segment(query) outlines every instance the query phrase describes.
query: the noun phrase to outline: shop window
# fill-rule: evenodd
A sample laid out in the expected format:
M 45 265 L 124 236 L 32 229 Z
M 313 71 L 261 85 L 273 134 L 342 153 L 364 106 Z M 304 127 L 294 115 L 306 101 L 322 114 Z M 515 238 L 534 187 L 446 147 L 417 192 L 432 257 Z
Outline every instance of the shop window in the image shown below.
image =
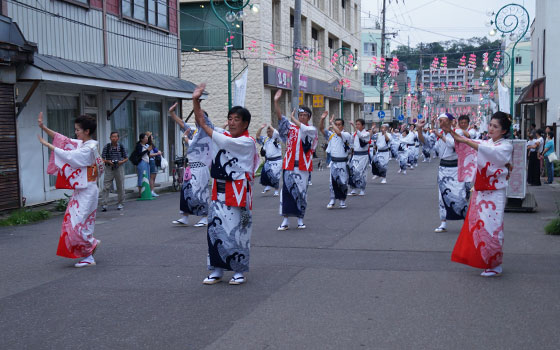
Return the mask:
M 138 142 L 134 113 L 134 101 L 130 100 L 127 100 L 111 115 L 111 132 L 115 131 L 119 133 L 119 141 L 126 149 L 128 156 L 134 151 L 137 140 Z M 126 162 L 125 165 L 125 174 L 134 174 L 136 173 L 134 165 L 130 162 Z M 111 99 L 111 107 L 114 108 L 118 105 L 121 99 Z
M 122 16 L 146 23 L 153 26 L 165 29 L 168 29 L 168 0 L 121 0 Z
M 163 150 L 162 114 L 161 112 L 162 106 L 161 102 L 147 101 L 141 101 L 141 100 L 137 102 L 138 116 L 138 127 L 139 133 L 144 133 L 148 131 L 152 132 L 154 145 L 159 150 Z
M 180 3 L 180 34 L 182 51 L 194 52 L 205 51 L 223 50 L 225 41 L 230 36 L 222 23 L 213 12 L 209 3 Z M 234 36 L 232 43 L 234 49 L 243 49 L 243 22 L 235 21 L 228 23 L 231 30 L 231 35 Z M 225 18 L 226 13 L 231 10 L 225 5 L 219 2 L 215 4 L 216 11 L 221 18 Z
M 80 115 L 79 100 L 79 96 L 53 95 L 47 95 L 47 115 L 46 124 L 48 128 L 70 138 L 75 138 L 75 129 L 74 120 Z M 49 182 L 50 186 L 54 187 L 56 182 L 56 176 L 49 175 Z M 49 142 L 54 141 L 49 136 Z M 51 152 L 49 150 L 49 158 Z

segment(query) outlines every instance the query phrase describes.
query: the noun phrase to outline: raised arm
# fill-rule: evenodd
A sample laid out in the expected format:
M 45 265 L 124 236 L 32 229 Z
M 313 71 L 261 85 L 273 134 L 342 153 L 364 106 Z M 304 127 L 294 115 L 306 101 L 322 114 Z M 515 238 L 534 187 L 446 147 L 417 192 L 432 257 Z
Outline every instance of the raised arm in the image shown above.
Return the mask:
M 425 139 L 423 133 L 423 129 L 426 123 L 426 120 L 424 119 L 419 119 L 417 123 L 417 130 L 421 130 L 418 133 L 418 138 L 420 142 L 420 143 L 424 144 L 425 143 Z
M 42 130 L 46 132 L 49 137 L 54 138 L 55 134 L 55 132 L 47 127 L 43 124 L 43 112 L 40 112 L 38 116 L 38 125 Z
M 338 129 L 338 128 L 334 123 L 334 115 L 332 115 L 330 121 L 330 126 L 333 130 L 338 136 L 341 136 L 342 130 Z
M 282 90 L 280 89 L 278 89 L 275 94 L 274 97 L 274 110 L 277 117 L 279 121 L 282 119 L 282 113 L 279 105 L 279 101 L 282 95 Z
M 297 127 L 301 128 L 302 123 L 300 122 L 298 118 L 295 117 L 295 115 L 296 109 L 294 109 L 291 114 L 291 120 Z
M 195 119 L 199 127 L 203 129 L 211 138 L 213 134 L 213 129 L 206 124 L 204 116 L 204 112 L 201 107 L 199 98 L 200 99 L 205 88 L 205 83 L 202 83 L 196 87 L 192 94 L 194 114 L 195 114 Z
M 184 123 L 182 119 L 178 117 L 175 111 L 178 104 L 178 102 L 177 102 L 171 106 L 168 111 L 170 115 L 171 118 L 178 124 L 180 128 L 182 128 L 184 127 Z
M 263 125 L 257 130 L 256 137 L 254 137 L 258 140 L 259 139 L 263 128 L 264 128 L 268 125 L 265 124 L 261 124 Z
M 324 111 L 321 116 L 319 126 L 319 132 L 320 130 L 321 134 L 324 134 L 324 128 L 325 130 L 324 122 L 326 118 L 328 115 L 328 111 Z

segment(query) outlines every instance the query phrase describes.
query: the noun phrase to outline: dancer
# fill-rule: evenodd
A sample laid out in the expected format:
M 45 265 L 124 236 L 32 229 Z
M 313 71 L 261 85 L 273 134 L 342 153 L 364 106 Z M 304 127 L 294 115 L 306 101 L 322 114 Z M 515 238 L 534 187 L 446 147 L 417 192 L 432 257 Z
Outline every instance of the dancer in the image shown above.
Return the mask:
M 419 135 L 419 133 L 416 127 L 416 125 L 411 125 L 412 130 L 411 132 L 414 136 L 414 144 L 413 153 L 412 151 L 413 156 L 411 166 L 416 167 L 418 167 L 418 161 L 420 153 L 420 145 L 418 133 Z M 420 128 L 420 133 L 422 133 L 422 128 Z
M 373 179 L 376 179 L 378 176 L 382 178 L 381 183 L 385 185 L 386 181 L 387 166 L 389 161 L 389 146 L 391 139 L 391 135 L 387 132 L 388 124 L 382 124 L 380 131 L 376 137 L 376 146 L 377 150 L 373 158 L 372 163 L 372 167 Z
M 204 284 L 215 284 L 221 281 L 225 269 L 235 272 L 228 284 L 239 285 L 246 282 L 245 273 L 249 270 L 250 248 L 250 241 L 252 229 L 252 186 L 255 172 L 258 168 L 259 158 L 254 139 L 249 136 L 248 129 L 251 119 L 251 115 L 247 109 L 237 106 L 230 109 L 227 116 L 229 132 L 220 133 L 217 129 L 213 129 L 200 105 L 200 99 L 206 85 L 202 83 L 194 91 L 192 95 L 195 118 L 198 125 L 212 140 L 212 156 L 211 175 L 213 179 L 212 198 L 209 210 L 207 234 L 208 248 L 208 268 L 211 272 L 209 276 L 203 280 Z
M 401 136 L 397 128 L 391 128 L 390 131 L 391 140 L 389 144 L 390 154 L 391 158 L 397 160 L 398 162 L 398 151 L 400 143 L 400 136 Z
M 415 140 L 414 128 L 411 124 L 407 130 L 407 134 L 401 139 L 401 143 L 402 143 L 407 146 L 406 147 L 407 161 L 407 166 L 413 169 L 414 160 Z
M 407 166 L 408 158 L 408 146 L 406 142 L 404 141 L 410 132 L 406 129 L 404 129 L 399 140 L 398 155 L 399 168 L 398 173 L 403 173 L 401 174 L 406 175 Z
M 74 191 L 68 202 L 62 225 L 62 230 L 57 249 L 57 255 L 68 258 L 76 258 L 81 259 L 73 265 L 78 268 L 97 265 L 93 256 L 101 242 L 93 237 L 94 232 L 99 191 L 97 185 L 97 177 L 104 172 L 103 160 L 100 156 L 98 150 L 98 142 L 92 139 L 97 127 L 96 118 L 85 115 L 79 116 L 75 121 L 75 131 L 77 139 L 70 139 L 46 127 L 43 123 L 43 115 L 41 111 L 38 117 L 38 126 L 53 139 L 53 145 L 38 135 L 39 142 L 52 151 L 47 171 L 50 175 L 58 173 L 56 188 L 65 189 L 73 189 Z
M 490 140 L 480 142 L 463 137 L 448 127 L 444 127 L 445 131 L 453 137 L 460 157 L 475 157 L 476 173 L 473 192 L 466 218 L 452 253 L 452 261 L 483 269 L 481 276 L 486 277 L 498 276 L 502 273 L 504 213 L 506 201 L 506 190 L 511 169 L 511 162 L 513 150 L 512 144 L 504 139 L 511 127 L 511 118 L 508 114 L 501 112 L 496 112 L 491 118 L 488 128 Z M 472 148 L 472 152 L 460 150 L 463 147 Z
M 369 157 L 368 153 L 369 143 L 371 136 L 369 132 L 365 128 L 365 123 L 364 119 L 357 119 L 355 126 L 351 121 L 351 125 L 355 127 L 356 130 L 353 136 L 353 153 L 351 161 L 350 172 L 349 185 L 352 190 L 349 195 L 356 195 L 356 189 L 360 190 L 359 195 L 364 196 L 367 182 L 366 173 Z
M 279 195 L 278 191 L 282 167 L 282 150 L 280 142 L 280 138 L 277 130 L 270 126 L 263 124 L 258 130 L 256 136 L 256 141 L 262 146 L 261 151 L 261 156 L 265 157 L 265 162 L 261 171 L 260 182 L 265 187 L 262 192 L 263 194 L 269 191 L 272 186 L 275 190 L 273 196 L 275 197 Z M 263 128 L 267 127 L 267 137 L 260 136 Z
M 291 121 L 282 115 L 279 103 L 283 91 L 279 89 L 274 96 L 274 107 L 279 123 L 279 134 L 282 141 L 286 143 L 286 152 L 283 162 L 283 184 L 280 196 L 280 213 L 283 217 L 283 221 L 278 228 L 279 231 L 287 230 L 289 221 L 287 217 L 294 216 L 298 218 L 298 229 L 306 229 L 303 219 L 307 205 L 307 192 L 309 177 L 313 167 L 312 157 L 317 143 L 317 129 L 309 124 L 312 114 L 311 110 L 307 107 L 302 107 L 297 110 L 298 114 L 297 120 L 294 116 L 295 111 L 292 112 Z M 328 114 L 327 110 L 323 114 Z
M 451 122 L 454 118 L 451 114 L 445 113 L 438 116 L 438 121 L 443 133 L 439 141 L 439 147 L 441 160 L 438 172 L 438 187 L 439 211 L 441 223 L 434 231 L 439 232 L 447 231 L 447 220 L 464 220 L 467 211 L 470 189 L 467 184 L 458 181 L 458 169 L 457 154 L 454 147 L 455 145 L 453 136 L 448 132 L 451 128 Z M 423 128 L 426 122 L 425 120 L 420 120 L 418 124 L 419 129 Z M 423 134 L 419 133 L 419 141 L 423 143 L 426 142 Z
M 211 163 L 211 138 L 199 124 L 197 120 L 195 121 L 197 129 L 192 131 L 187 124 L 175 112 L 178 103 L 174 103 L 169 109 L 169 115 L 183 131 L 188 145 L 187 154 L 188 162 L 185 168 L 185 172 L 180 193 L 180 211 L 182 217 L 171 222 L 175 225 L 187 226 L 189 215 L 201 216 L 201 219 L 193 226 L 198 227 L 206 227 L 208 222 L 209 184 L 210 177 L 209 166 Z M 204 124 L 214 130 L 214 126 L 210 121 L 206 112 L 202 111 L 204 120 Z
M 339 200 L 339 208 L 343 209 L 347 207 L 345 201 L 347 196 L 349 175 L 348 170 L 348 156 L 351 148 L 352 138 L 351 134 L 344 130 L 344 121 L 341 119 L 335 119 L 334 114 L 330 120 L 330 126 L 334 131 L 325 130 L 325 120 L 328 116 L 327 110 L 321 117 L 319 128 L 320 132 L 324 134 L 325 138 L 329 141 L 329 146 L 331 154 L 330 183 L 330 200 L 327 206 L 328 210 L 334 208 L 336 200 Z

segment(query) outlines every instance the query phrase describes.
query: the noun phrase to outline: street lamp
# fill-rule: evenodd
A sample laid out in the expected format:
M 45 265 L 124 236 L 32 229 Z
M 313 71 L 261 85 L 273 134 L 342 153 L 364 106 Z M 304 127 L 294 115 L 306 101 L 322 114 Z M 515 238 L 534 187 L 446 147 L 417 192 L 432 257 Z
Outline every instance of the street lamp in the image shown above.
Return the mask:
M 345 47 L 341 47 L 333 52 L 332 59 L 333 64 L 333 68 L 339 77 L 339 83 L 341 87 L 340 106 L 340 118 L 343 119 L 344 113 L 343 105 L 344 103 L 344 73 L 350 69 L 357 71 L 358 69 L 357 63 L 354 58 L 351 49 Z M 340 54 L 337 53 L 340 51 Z
M 217 12 L 215 7 L 214 0 L 210 1 L 212 10 L 217 18 L 222 22 L 225 27 L 228 34 L 226 41 L 227 58 L 228 66 L 228 76 L 227 80 L 228 90 L 228 110 L 232 108 L 232 90 L 231 86 L 232 82 L 232 48 L 233 44 L 231 31 L 229 23 L 236 21 L 243 21 L 247 15 L 242 9 L 248 6 L 253 13 L 258 13 L 259 9 L 256 4 L 249 4 L 250 0 L 237 1 L 233 0 L 224 0 L 223 2 L 229 9 L 225 16 L 225 21 Z M 236 28 L 240 27 L 237 23 Z
M 530 23 L 530 19 L 528 11 L 521 5 L 512 3 L 504 6 L 496 13 L 494 21 L 497 30 L 504 34 L 510 34 L 510 40 L 513 41 L 517 38 L 512 47 L 510 68 L 511 72 L 510 101 L 510 114 L 514 117 L 515 110 L 514 105 L 514 63 L 515 56 L 514 54 L 515 48 L 519 41 L 524 37 L 528 30 Z

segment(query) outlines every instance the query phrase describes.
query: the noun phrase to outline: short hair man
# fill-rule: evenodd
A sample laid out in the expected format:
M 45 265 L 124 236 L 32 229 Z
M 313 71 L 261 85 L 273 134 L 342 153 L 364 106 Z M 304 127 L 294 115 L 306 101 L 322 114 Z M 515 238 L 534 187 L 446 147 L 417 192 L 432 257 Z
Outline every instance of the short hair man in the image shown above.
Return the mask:
M 127 152 L 125 148 L 119 141 L 119 132 L 113 131 L 110 135 L 111 142 L 104 147 L 102 154 L 102 158 L 106 166 L 105 171 L 102 198 L 102 210 L 103 212 L 107 211 L 107 203 L 110 189 L 114 180 L 115 181 L 118 195 L 118 199 L 117 210 L 123 210 L 124 192 L 124 168 L 122 165 L 128 161 Z

